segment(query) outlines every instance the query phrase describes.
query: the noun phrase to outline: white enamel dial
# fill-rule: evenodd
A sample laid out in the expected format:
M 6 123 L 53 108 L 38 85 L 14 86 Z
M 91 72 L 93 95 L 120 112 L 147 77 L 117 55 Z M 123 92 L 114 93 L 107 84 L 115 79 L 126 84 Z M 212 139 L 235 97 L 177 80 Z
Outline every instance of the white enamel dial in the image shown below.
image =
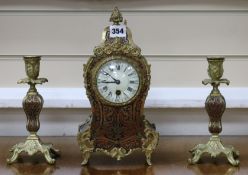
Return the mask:
M 106 100 L 113 103 L 123 103 L 128 101 L 133 98 L 138 90 L 140 82 L 139 81 L 139 77 L 137 72 L 133 66 L 127 62 L 122 60 L 116 59 L 109 61 L 102 65 L 99 69 L 96 76 L 97 80 L 97 88 L 102 97 Z

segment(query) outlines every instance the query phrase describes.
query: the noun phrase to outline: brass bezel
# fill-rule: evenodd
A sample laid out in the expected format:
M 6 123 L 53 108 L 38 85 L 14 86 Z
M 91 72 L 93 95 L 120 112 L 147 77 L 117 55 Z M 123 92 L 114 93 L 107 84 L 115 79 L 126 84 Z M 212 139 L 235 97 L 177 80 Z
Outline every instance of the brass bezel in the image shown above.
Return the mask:
M 97 97 L 99 97 L 100 101 L 104 104 L 118 106 L 123 106 L 128 104 L 132 102 L 136 99 L 140 92 L 141 87 L 144 81 L 141 75 L 141 71 L 138 65 L 134 60 L 129 58 L 125 56 L 117 55 L 113 55 L 108 57 L 107 57 L 101 60 L 95 67 L 92 71 L 92 85 L 93 89 L 96 93 Z M 102 66 L 108 62 L 109 62 L 114 60 L 121 60 L 126 62 L 132 66 L 133 66 L 136 71 L 138 75 L 139 81 L 139 86 L 136 92 L 132 98 L 125 102 L 117 103 L 109 101 L 102 96 L 99 91 L 97 87 L 97 78 L 98 72 Z

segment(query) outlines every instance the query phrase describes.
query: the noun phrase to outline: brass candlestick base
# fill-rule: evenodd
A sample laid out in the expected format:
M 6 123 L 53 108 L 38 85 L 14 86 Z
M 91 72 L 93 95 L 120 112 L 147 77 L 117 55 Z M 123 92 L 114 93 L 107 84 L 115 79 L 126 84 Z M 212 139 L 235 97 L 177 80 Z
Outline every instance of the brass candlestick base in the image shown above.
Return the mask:
M 222 83 L 229 85 L 229 80 L 225 79 L 221 79 L 224 71 L 223 68 L 223 64 L 224 58 L 207 58 L 209 64 L 208 69 L 208 73 L 211 79 L 205 79 L 202 83 L 205 85 L 210 84 L 214 87 L 210 94 L 207 98 L 205 104 L 205 108 L 209 116 L 209 130 L 212 136 L 207 144 L 200 144 L 194 147 L 190 152 L 193 158 L 189 159 L 189 164 L 196 164 L 200 159 L 203 153 L 207 153 L 211 155 L 211 157 L 216 157 L 222 153 L 226 156 L 230 164 L 234 166 L 239 166 L 239 160 L 237 160 L 239 153 L 232 146 L 224 147 L 219 137 L 219 132 L 220 134 L 222 130 L 222 126 L 221 119 L 223 114 L 226 108 L 226 104 L 225 99 L 221 94 L 218 88 L 218 86 Z
M 30 156 L 36 153 L 40 152 L 44 155 L 46 159 L 49 164 L 55 164 L 55 157 L 59 155 L 59 151 L 53 148 L 51 144 L 43 144 L 39 138 L 36 134 L 40 127 L 39 116 L 43 106 L 44 101 L 41 95 L 37 91 L 35 85 L 44 83 L 48 81 L 46 78 L 38 78 L 39 74 L 40 58 L 39 56 L 27 56 L 24 57 L 26 72 L 28 78 L 21 79 L 18 83 L 26 83 L 30 85 L 29 89 L 26 96 L 24 97 L 22 105 L 25 112 L 27 118 L 27 122 L 26 127 L 30 134 L 24 143 L 20 143 L 15 145 L 10 149 L 11 157 L 6 162 L 10 164 L 16 161 L 18 157 L 21 152 L 26 152 Z
M 219 135 L 212 135 L 209 141 L 205 144 L 200 144 L 194 147 L 190 152 L 192 154 L 193 158 L 191 159 L 189 159 L 189 163 L 192 164 L 196 164 L 200 160 L 201 156 L 205 153 L 209 154 L 211 157 L 215 158 L 221 154 L 224 154 L 227 158 L 231 165 L 232 164 L 234 166 L 238 166 L 239 164 L 239 160 L 234 159 L 239 157 L 239 152 L 235 150 L 233 146 L 223 146 L 223 145 L 219 137 Z
M 59 150 L 54 149 L 52 145 L 53 144 L 43 144 L 40 139 L 36 134 L 31 134 L 26 140 L 24 143 L 20 143 L 13 146 L 10 150 L 10 151 L 12 154 L 11 158 L 7 159 L 7 163 L 9 164 L 14 163 L 17 159 L 20 153 L 25 152 L 30 156 L 34 155 L 36 153 L 40 152 L 45 155 L 44 156 L 46 160 L 49 164 L 53 164 L 55 163 L 55 159 L 53 159 L 59 155 Z

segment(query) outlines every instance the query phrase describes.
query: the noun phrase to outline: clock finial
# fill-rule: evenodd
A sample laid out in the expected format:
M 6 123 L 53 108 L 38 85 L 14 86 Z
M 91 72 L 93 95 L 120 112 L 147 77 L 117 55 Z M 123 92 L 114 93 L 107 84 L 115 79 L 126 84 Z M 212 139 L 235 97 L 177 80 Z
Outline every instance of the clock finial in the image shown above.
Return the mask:
M 121 13 L 118 8 L 119 7 L 115 7 L 113 10 L 110 18 L 110 22 L 112 22 L 116 25 L 117 25 L 124 20 L 123 19 L 123 18 Z

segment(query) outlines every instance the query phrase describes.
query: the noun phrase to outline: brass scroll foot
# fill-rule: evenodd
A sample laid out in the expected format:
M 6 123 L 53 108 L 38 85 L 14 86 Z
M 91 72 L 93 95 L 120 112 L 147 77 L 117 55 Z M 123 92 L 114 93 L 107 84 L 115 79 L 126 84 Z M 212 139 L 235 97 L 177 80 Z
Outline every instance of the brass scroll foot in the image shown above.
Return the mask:
M 55 149 L 54 149 L 52 144 L 44 144 L 40 141 L 39 137 L 35 134 L 31 134 L 26 140 L 24 143 L 20 143 L 13 146 L 10 150 L 11 155 L 10 158 L 7 159 L 7 163 L 10 164 L 14 163 L 17 159 L 18 158 L 20 153 L 25 152 L 30 156 L 34 155 L 36 153 L 41 152 L 44 156 L 48 164 L 54 164 L 55 162 L 55 158 L 59 156 L 59 150 Z
M 79 131 L 77 136 L 77 140 L 79 144 L 80 148 L 80 149 L 82 156 L 83 161 L 82 161 L 81 165 L 85 165 L 87 164 L 91 154 L 93 152 L 94 148 L 94 144 L 92 140 L 90 139 L 91 135 L 90 129 L 91 115 L 86 121 L 86 122 L 81 124 L 79 127 Z
M 239 152 L 235 150 L 233 146 L 230 146 L 224 147 L 218 135 L 213 135 L 207 143 L 208 144 L 200 144 L 194 147 L 190 152 L 192 154 L 192 158 L 188 159 L 190 164 L 194 164 L 198 163 L 198 162 L 204 153 L 208 153 L 211 157 L 215 158 L 221 154 L 224 154 L 227 158 L 230 164 L 234 166 L 238 166 L 239 164 L 239 160 L 236 159 L 239 157 Z
M 151 160 L 151 156 L 153 152 L 156 148 L 159 140 L 159 135 L 157 131 L 156 133 L 155 125 L 151 124 L 148 120 L 144 120 L 145 128 L 144 132 L 145 134 L 145 138 L 141 141 L 143 141 L 142 150 L 145 154 L 146 158 L 146 161 L 148 165 L 152 165 Z

